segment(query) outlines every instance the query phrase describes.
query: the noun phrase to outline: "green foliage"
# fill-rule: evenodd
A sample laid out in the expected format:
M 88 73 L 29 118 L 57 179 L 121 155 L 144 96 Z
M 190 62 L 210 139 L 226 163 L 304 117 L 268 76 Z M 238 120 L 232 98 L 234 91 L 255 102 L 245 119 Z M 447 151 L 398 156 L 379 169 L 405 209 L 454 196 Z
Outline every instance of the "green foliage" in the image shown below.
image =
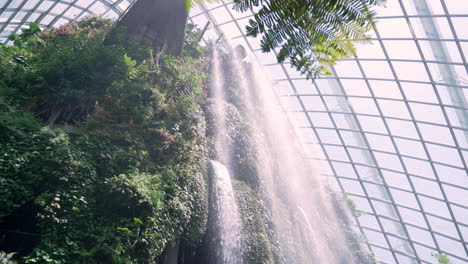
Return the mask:
M 74 122 L 79 121 L 93 110 L 95 101 L 104 93 L 104 89 L 114 80 L 124 76 L 113 70 L 115 65 L 123 62 L 118 60 L 122 51 L 119 47 L 103 45 L 102 38 L 111 25 L 111 21 L 95 16 L 82 21 L 76 21 L 53 30 L 42 31 L 32 30 L 15 37 L 15 46 L 1 46 L 0 51 L 5 70 L 0 72 L 0 77 L 3 81 L 0 90 L 0 96 L 8 96 L 12 103 L 23 105 L 49 123 Z
M 438 258 L 437 259 L 439 264 L 450 264 L 451 262 L 449 258 L 445 255 L 441 253 L 437 253 L 439 254 L 434 254 L 434 257 Z
M 36 119 L 32 113 L 26 111 L 18 110 L 14 107 L 7 103 L 4 99 L 0 97 L 0 139 L 6 139 L 3 137 L 9 136 L 13 134 L 21 134 L 25 131 L 32 131 L 36 130 L 40 128 L 40 122 Z
M 241 181 L 237 181 L 233 183 L 235 190 L 243 225 L 243 230 L 242 234 L 243 240 L 243 257 L 244 263 L 260 264 L 275 263 L 273 253 L 273 246 L 269 239 L 269 234 L 267 229 L 266 214 L 266 210 L 262 207 L 260 195 L 247 185 Z
M 356 209 L 356 205 L 355 202 L 346 195 L 344 195 L 346 194 L 342 195 L 342 199 L 344 200 L 346 204 L 353 214 L 354 216 L 359 217 L 366 214 L 366 212 L 362 211 Z
M 29 24 L 29 28 L 25 29 L 21 29 L 22 33 L 23 34 L 17 35 L 12 35 L 8 37 L 8 40 L 13 41 L 15 45 L 21 45 L 26 42 L 32 38 L 34 38 L 34 35 L 39 32 L 41 32 L 41 30 L 38 24 L 33 22 L 32 22 Z
M 186 26 L 185 33 L 185 41 L 182 53 L 184 56 L 188 56 L 196 58 L 200 58 L 205 52 L 205 48 L 200 46 L 199 43 L 202 37 L 202 31 L 193 24 L 188 23 Z
M 191 9 L 193 7 L 197 5 L 199 5 L 204 2 L 208 3 L 217 2 L 219 1 L 217 0 L 183 0 L 187 11 Z
M 16 263 L 16 262 L 12 260 L 13 256 L 17 253 L 16 252 L 8 253 L 1 251 L 0 252 L 0 263 L 3 264 L 12 264 Z
M 204 99 L 202 88 L 206 78 L 203 73 L 207 66 L 199 47 L 191 45 L 198 53 L 179 58 L 163 56 L 145 46 L 145 41 L 127 37 L 124 29 L 118 28 L 109 33 L 111 21 L 95 16 L 73 22 L 56 29 L 40 31 L 33 25 L 19 36 L 12 37 L 13 46 L 0 45 L 0 185 L 0 224 L 20 210 L 35 209 L 30 213 L 35 225 L 30 227 L 41 236 L 38 244 L 31 244 L 32 251 L 19 254 L 28 263 L 154 263 L 169 243 L 181 239 L 194 246 L 200 243 L 206 227 L 207 215 L 207 195 L 205 174 L 205 118 L 200 106 Z M 0 238 L 0 243 L 19 248 L 26 240 L 20 241 L 18 245 Z
M 270 52 L 276 48 L 280 48 L 277 58 L 280 63 L 288 59 L 294 67 L 310 79 L 320 74 L 329 74 L 327 67 L 336 61 L 354 53 L 354 43 L 369 39 L 365 34 L 372 26 L 375 14 L 370 8 L 380 4 L 381 0 L 317 0 L 313 1 L 301 0 L 286 0 L 282 1 L 260 0 L 234 0 L 234 9 L 244 12 L 250 9 L 261 7 L 254 17 L 248 21 L 247 34 L 254 37 L 261 36 L 261 47 L 264 52 Z

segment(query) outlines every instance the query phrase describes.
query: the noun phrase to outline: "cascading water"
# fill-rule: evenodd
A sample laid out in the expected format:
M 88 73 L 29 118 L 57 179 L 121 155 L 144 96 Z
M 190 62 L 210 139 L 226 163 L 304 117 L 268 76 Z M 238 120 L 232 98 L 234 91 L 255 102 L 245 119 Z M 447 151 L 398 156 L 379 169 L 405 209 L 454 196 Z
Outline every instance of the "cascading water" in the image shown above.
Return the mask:
M 241 263 L 241 243 L 240 239 L 241 229 L 241 221 L 239 215 L 235 197 L 228 169 L 222 164 L 216 161 L 210 161 L 212 179 L 211 183 L 212 207 L 215 220 L 216 228 L 215 243 L 217 244 L 215 251 L 217 263 L 232 264 L 237 264 Z
M 215 263 L 234 264 L 242 263 L 241 246 L 241 239 L 240 237 L 242 226 L 228 168 L 218 161 L 210 161 L 211 173 L 211 190 L 210 192 L 212 224 L 214 224 L 212 236 L 212 244 L 214 256 L 211 261 Z M 214 122 L 216 127 L 215 138 L 216 157 L 226 163 L 229 163 L 229 154 L 228 144 L 226 144 L 226 121 L 225 98 L 223 87 L 223 80 L 220 68 L 220 59 L 217 53 L 218 52 L 215 48 L 213 51 L 212 72 L 213 79 L 211 87 L 214 112 Z
M 272 86 L 263 73 L 257 70 L 261 67 L 252 61 L 246 70 L 246 63 L 234 55 L 232 65 L 233 69 L 231 78 L 236 80 L 240 89 L 237 98 L 242 106 L 239 111 L 248 124 L 255 140 L 255 153 L 257 157 L 256 172 L 260 180 L 259 190 L 264 201 L 268 216 L 275 242 L 280 248 L 280 262 L 289 264 L 322 263 L 344 263 L 349 264 L 367 262 L 352 252 L 355 250 L 349 245 L 347 232 L 343 227 L 347 214 L 339 210 L 330 193 L 326 191 L 316 171 L 313 170 L 309 160 L 304 159 L 303 145 L 299 143 L 285 114 L 280 108 Z M 225 147 L 222 134 L 226 133 L 226 126 L 227 120 L 223 104 L 225 93 L 223 85 L 224 77 L 219 69 L 220 58 L 218 52 L 213 52 L 214 103 L 215 115 L 219 125 L 216 145 L 223 150 L 220 154 L 226 162 L 229 168 L 231 151 Z M 231 212 L 233 218 L 225 223 L 231 226 L 236 212 Z M 231 229 L 220 230 L 227 233 L 226 237 L 232 236 Z M 238 207 L 230 205 L 224 209 L 233 210 Z M 229 183 L 215 187 L 228 188 Z M 240 259 L 233 262 L 221 262 L 224 263 L 242 263 Z M 213 167 L 221 165 L 215 163 Z

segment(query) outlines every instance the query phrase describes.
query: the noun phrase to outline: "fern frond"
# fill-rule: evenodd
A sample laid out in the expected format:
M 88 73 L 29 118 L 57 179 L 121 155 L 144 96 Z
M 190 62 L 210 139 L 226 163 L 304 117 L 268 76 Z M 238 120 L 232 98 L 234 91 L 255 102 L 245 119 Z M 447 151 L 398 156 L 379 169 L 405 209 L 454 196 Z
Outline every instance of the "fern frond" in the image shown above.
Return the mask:
M 371 9 L 386 0 L 234 0 L 234 9 L 243 12 L 256 7 L 260 7 L 246 28 L 248 36 L 261 37 L 261 48 L 265 53 L 281 47 L 276 59 L 280 62 L 290 58 L 292 66 L 310 78 L 329 72 L 326 68 L 338 60 L 355 53 L 354 43 L 368 41 L 369 37 L 366 34 L 372 27 L 376 13 Z

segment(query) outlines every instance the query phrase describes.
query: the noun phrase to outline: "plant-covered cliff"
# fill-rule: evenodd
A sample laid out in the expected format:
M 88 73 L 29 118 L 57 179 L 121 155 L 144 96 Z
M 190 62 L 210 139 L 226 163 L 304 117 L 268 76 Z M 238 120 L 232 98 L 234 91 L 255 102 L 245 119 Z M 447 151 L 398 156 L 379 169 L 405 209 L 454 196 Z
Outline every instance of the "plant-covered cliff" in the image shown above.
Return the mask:
M 193 42 L 184 53 L 191 56 L 174 57 L 162 55 L 143 41 L 126 35 L 124 28 L 110 31 L 111 21 L 96 16 L 41 32 L 34 23 L 20 35 L 11 37 L 12 45 L 0 45 L 0 165 L 0 251 L 17 252 L 15 258 L 21 263 L 156 263 L 164 249 L 176 240 L 195 247 L 201 240 L 206 228 L 207 214 L 207 200 L 205 144 L 205 118 L 200 106 L 204 100 L 205 71 L 207 63 Z

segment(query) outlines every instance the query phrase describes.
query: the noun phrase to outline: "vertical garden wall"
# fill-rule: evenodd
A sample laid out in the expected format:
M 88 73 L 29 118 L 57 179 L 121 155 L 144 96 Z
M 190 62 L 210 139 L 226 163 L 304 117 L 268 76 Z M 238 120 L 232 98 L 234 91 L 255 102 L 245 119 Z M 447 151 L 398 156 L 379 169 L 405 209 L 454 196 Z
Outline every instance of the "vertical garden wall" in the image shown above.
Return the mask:
M 195 44 L 189 44 L 185 53 L 193 56 L 170 57 L 162 54 L 147 42 L 127 34 L 125 29 L 117 28 L 110 32 L 111 21 L 96 16 L 67 24 L 57 29 L 41 31 L 34 23 L 20 35 L 11 37 L 14 45 L 0 45 L 0 164 L 0 181 L 2 185 L 0 192 L 0 247 L 7 252 L 17 252 L 14 259 L 28 263 L 155 263 L 165 248 L 178 241 L 188 247 L 197 245 L 201 241 L 207 222 L 207 202 L 205 156 L 205 120 L 200 106 L 204 99 L 205 71 L 207 64 Z

